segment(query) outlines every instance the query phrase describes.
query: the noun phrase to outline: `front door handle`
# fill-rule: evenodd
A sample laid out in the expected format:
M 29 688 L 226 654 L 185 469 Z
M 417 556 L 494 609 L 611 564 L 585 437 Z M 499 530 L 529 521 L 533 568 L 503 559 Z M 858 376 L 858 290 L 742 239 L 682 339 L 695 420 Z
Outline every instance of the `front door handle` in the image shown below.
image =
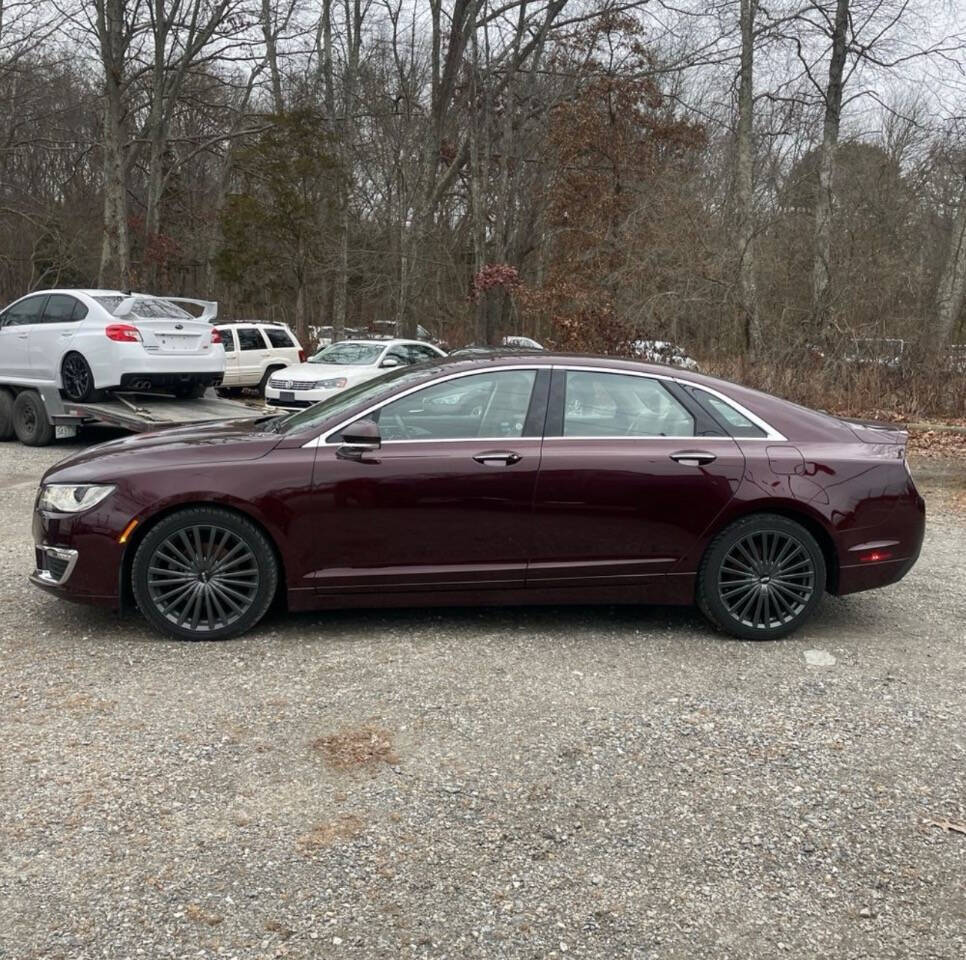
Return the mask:
M 19 339 L 28 339 L 29 334 L 27 333 L 21 333 L 17 335 L 18 340 Z
M 520 455 L 512 451 L 494 451 L 477 454 L 472 458 L 477 462 L 486 465 L 502 465 L 507 466 L 515 464 L 522 459 Z
M 694 466 L 706 465 L 716 460 L 716 455 L 707 451 L 693 450 L 687 451 L 679 451 L 670 455 L 671 459 L 683 465 Z

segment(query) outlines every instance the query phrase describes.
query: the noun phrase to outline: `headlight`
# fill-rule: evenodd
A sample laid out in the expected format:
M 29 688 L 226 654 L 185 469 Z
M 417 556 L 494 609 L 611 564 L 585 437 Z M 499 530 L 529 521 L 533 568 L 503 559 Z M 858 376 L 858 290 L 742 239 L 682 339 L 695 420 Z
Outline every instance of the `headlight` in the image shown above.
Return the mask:
M 345 387 L 347 383 L 347 379 L 343 377 L 318 381 L 314 385 L 314 389 L 336 389 Z
M 42 487 L 38 505 L 40 510 L 59 513 L 78 513 L 90 509 L 105 499 L 115 489 L 115 485 L 91 485 L 49 484 Z

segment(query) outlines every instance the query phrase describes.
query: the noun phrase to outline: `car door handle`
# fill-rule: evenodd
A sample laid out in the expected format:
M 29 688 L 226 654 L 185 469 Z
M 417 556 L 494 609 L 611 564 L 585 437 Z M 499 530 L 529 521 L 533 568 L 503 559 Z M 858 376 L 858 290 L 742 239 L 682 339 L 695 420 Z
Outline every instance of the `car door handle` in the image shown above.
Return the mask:
M 707 451 L 698 451 L 679 451 L 670 455 L 671 459 L 684 465 L 695 466 L 708 464 L 716 460 L 716 455 Z
M 518 462 L 522 459 L 520 455 L 511 451 L 494 451 L 481 453 L 472 458 L 477 462 L 486 465 L 502 465 L 507 466 L 512 465 Z
M 20 333 L 16 335 L 18 339 L 28 339 L 29 334 L 27 333 Z

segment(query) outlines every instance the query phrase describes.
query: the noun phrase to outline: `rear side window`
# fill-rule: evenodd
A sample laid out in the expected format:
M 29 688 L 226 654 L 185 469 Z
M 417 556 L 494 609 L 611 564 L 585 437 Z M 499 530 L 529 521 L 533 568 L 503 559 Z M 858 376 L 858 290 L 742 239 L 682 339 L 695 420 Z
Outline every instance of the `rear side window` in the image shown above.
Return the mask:
M 263 333 L 267 336 L 272 347 L 279 348 L 293 348 L 297 346 L 293 339 L 285 329 L 268 327 L 263 329 Z
M 766 432 L 729 403 L 722 399 L 699 388 L 693 388 L 692 394 L 714 417 L 726 425 L 729 433 L 734 437 L 755 438 L 766 437 Z
M 6 310 L 3 315 L 3 326 L 15 326 L 41 323 L 41 312 L 47 295 L 30 297 L 15 304 Z
M 256 328 L 236 328 L 240 350 L 244 351 L 249 350 L 262 350 L 268 348 L 260 331 Z
M 563 435 L 575 437 L 627 437 L 694 436 L 695 429 L 694 418 L 658 381 L 647 377 L 588 371 L 568 371 L 567 375 L 563 422 Z
M 48 298 L 44 311 L 43 318 L 43 323 L 69 322 L 82 319 L 86 312 L 86 307 L 81 315 L 77 315 L 77 307 L 84 307 L 74 297 L 63 294 L 52 294 Z

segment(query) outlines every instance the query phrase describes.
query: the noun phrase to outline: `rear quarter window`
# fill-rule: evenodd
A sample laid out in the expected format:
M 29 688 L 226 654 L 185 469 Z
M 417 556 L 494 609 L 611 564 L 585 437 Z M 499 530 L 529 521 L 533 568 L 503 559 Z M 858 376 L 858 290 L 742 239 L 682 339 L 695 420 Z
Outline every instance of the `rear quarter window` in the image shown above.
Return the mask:
M 279 328 L 264 328 L 263 332 L 267 337 L 272 347 L 279 348 L 296 348 L 297 345 L 291 336 L 286 330 Z
M 754 438 L 766 437 L 766 432 L 728 402 L 699 388 L 694 388 L 691 392 L 694 397 L 713 417 L 724 424 L 729 432 L 733 437 Z

